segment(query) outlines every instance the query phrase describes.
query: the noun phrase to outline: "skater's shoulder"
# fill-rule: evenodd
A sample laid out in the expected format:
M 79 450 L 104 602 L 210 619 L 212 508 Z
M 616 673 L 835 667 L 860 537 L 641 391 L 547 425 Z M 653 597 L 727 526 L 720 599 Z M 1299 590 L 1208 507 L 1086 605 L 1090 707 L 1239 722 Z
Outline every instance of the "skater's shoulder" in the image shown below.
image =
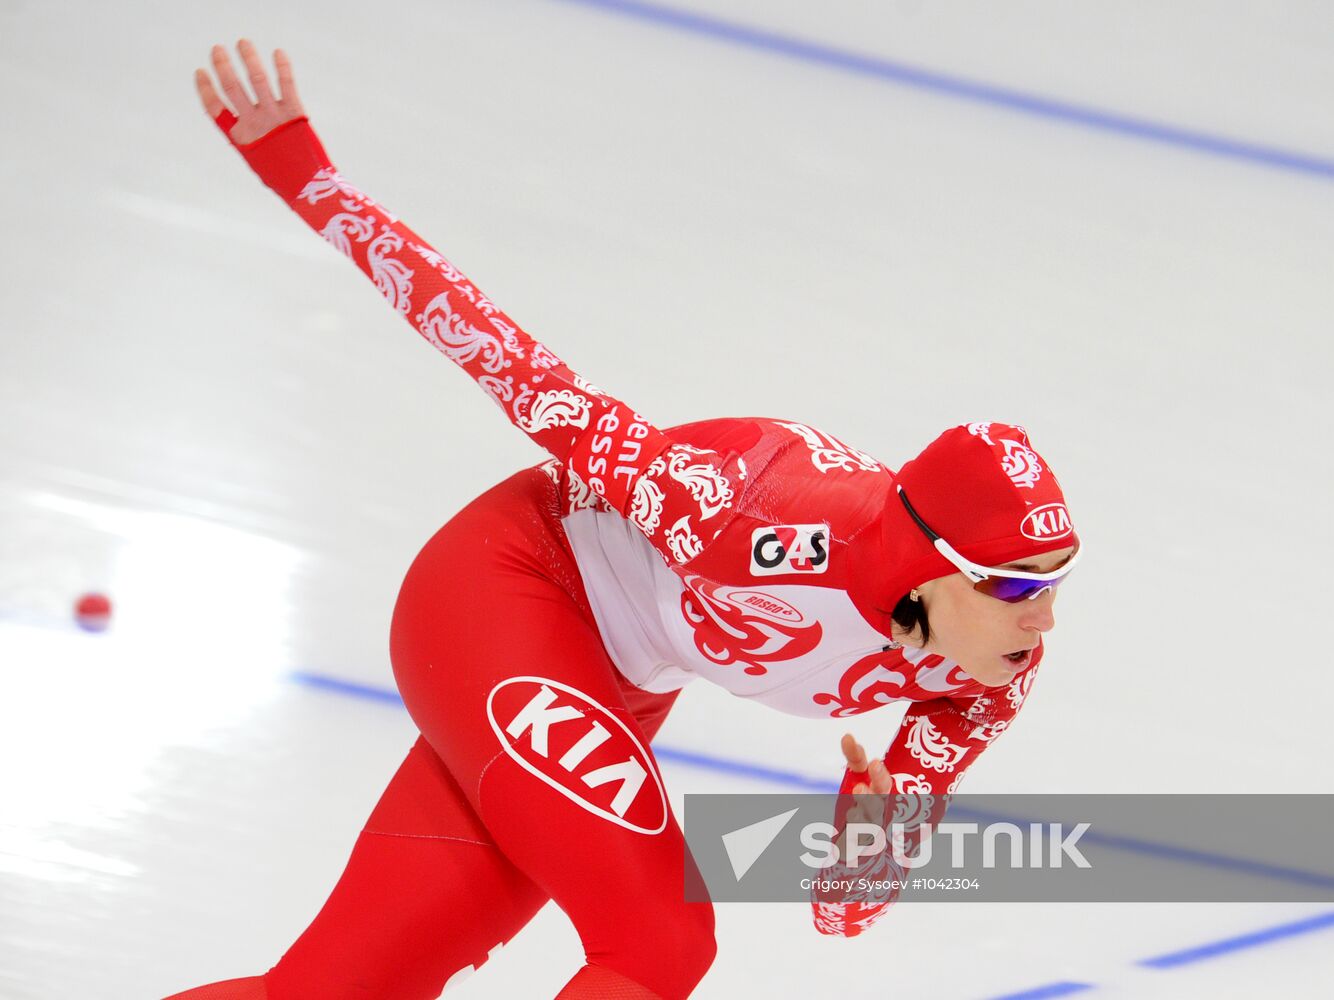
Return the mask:
M 843 455 L 859 467 L 879 471 L 883 465 L 867 453 L 847 443 L 841 438 L 801 420 L 786 418 L 754 416 L 730 416 L 702 419 L 665 428 L 666 435 L 675 442 L 722 452 L 733 451 L 744 453 L 754 448 L 803 443 L 809 451 Z

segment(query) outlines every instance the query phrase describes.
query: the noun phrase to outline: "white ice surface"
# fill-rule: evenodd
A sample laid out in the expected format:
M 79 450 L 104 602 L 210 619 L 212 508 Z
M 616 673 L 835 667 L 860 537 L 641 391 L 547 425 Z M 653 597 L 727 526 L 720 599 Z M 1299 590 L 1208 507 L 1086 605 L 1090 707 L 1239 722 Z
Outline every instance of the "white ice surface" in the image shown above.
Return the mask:
M 268 968 L 320 907 L 363 821 L 415 734 L 402 710 L 290 683 L 293 668 L 388 688 L 387 622 L 400 578 L 422 542 L 468 499 L 540 455 L 466 379 L 389 313 L 372 287 L 260 187 L 197 108 L 190 77 L 213 41 L 247 36 L 291 51 L 308 109 L 342 172 L 425 235 L 579 372 L 665 425 L 719 414 L 784 416 L 813 423 L 897 466 L 948 425 L 980 418 L 1023 423 L 1058 469 L 1089 554 L 1063 595 L 1043 674 L 1021 722 L 974 768 L 968 792 L 1334 792 L 1329 762 L 1331 494 L 1327 409 L 1334 366 L 1334 179 L 1199 153 L 892 84 L 554 0 L 288 4 L 6 2 L 0 4 L 0 179 L 6 193 L 0 279 L 0 997 L 131 1000 Z M 691 0 L 692 9 L 958 77 L 1334 160 L 1334 15 L 1325 3 L 1121 5 Z M 910 906 L 853 942 L 816 936 L 804 906 L 719 906 L 720 956 L 696 996 L 984 998 L 1069 979 L 1121 996 L 1327 996 L 1333 929 L 1166 972 L 1136 970 L 1135 960 L 1318 913 L 1302 906 Z M 833 779 L 843 723 L 789 719 L 694 685 L 659 737 L 669 745 Z M 477 998 L 551 995 L 581 962 L 577 936 L 551 906 L 456 995 Z M 116 603 L 115 629 L 99 638 L 71 631 L 67 608 L 81 591 L 106 590 Z M 671 792 L 782 788 L 666 764 Z M 895 722 L 888 711 L 849 726 L 879 747 Z

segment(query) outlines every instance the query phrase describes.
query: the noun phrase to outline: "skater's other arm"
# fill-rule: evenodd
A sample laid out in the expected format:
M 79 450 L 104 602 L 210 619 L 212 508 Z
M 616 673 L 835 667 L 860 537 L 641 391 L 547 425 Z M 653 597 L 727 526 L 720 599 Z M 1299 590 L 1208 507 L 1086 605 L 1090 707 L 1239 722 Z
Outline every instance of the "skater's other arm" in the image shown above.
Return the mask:
M 944 817 L 948 802 L 969 768 L 1012 722 L 1030 692 L 1044 647 L 1038 646 L 1033 663 L 1005 686 L 988 690 L 982 695 L 965 698 L 943 697 L 911 704 L 881 761 L 869 762 L 864 748 L 849 734 L 843 737 L 843 751 L 847 763 L 839 795 L 890 795 L 895 814 L 869 817 L 867 800 L 840 799 L 835 825 L 841 829 L 851 820 L 935 825 Z M 833 903 L 812 894 L 813 917 L 818 930 L 830 935 L 856 936 L 877 921 L 900 894 L 895 891 L 845 896 Z M 831 875 L 836 880 L 851 876 L 882 885 L 893 879 L 902 880 L 903 871 L 888 850 L 864 862 L 854 872 L 840 865 Z M 911 858 L 916 849 L 916 839 L 910 832 L 903 853 Z
M 243 40 L 238 46 L 255 94 L 253 100 L 236 76 L 226 50 L 217 45 L 211 59 L 221 87 L 235 111 L 226 107 L 205 70 L 196 71 L 196 86 L 205 109 L 263 181 L 311 226 L 366 274 L 389 302 L 424 338 L 469 374 L 504 411 L 508 419 L 563 463 L 563 487 L 572 493 L 590 493 L 635 524 L 671 566 L 687 563 L 722 531 L 746 473 L 739 458 L 675 443 L 635 410 L 588 383 L 545 347 L 522 330 L 431 245 L 338 174 L 305 117 L 287 57 L 275 52 L 280 90 L 274 95 L 255 47 Z

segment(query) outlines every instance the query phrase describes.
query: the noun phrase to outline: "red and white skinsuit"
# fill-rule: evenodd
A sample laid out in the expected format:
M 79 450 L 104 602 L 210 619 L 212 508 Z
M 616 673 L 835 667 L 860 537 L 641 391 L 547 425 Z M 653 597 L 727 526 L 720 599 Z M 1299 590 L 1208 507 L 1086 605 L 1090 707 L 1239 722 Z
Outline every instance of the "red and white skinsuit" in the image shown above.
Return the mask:
M 802 423 L 766 418 L 721 418 L 663 429 L 587 381 L 524 332 L 424 240 L 339 176 L 303 118 L 240 150 L 254 169 L 308 224 L 367 274 L 397 313 L 483 387 L 511 422 L 555 457 L 488 490 L 430 540 L 407 575 L 394 616 L 390 650 L 399 689 L 422 734 L 366 825 L 340 883 L 312 926 L 263 980 L 269 997 L 434 998 L 447 981 L 472 971 L 551 897 L 570 915 L 583 940 L 588 964 L 561 996 L 597 996 L 600 969 L 631 982 L 620 996 L 686 997 L 703 975 L 714 953 L 711 908 L 681 900 L 686 850 L 648 746 L 680 688 L 698 676 L 791 715 L 844 718 L 903 700 L 912 702 L 884 757 L 898 791 L 948 793 L 1021 708 L 1042 653 L 1006 687 L 986 690 L 949 660 L 891 642 L 889 610 L 905 590 L 875 560 L 872 539 L 895 476 L 874 458 Z M 823 933 L 856 935 L 874 920 L 886 902 L 815 903 L 815 924 Z

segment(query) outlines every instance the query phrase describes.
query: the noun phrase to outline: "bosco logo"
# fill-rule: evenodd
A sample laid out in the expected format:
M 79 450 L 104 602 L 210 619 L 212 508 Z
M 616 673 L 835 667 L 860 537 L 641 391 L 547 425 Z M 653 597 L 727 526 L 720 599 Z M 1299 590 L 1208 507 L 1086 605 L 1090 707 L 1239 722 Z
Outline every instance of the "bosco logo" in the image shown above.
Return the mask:
M 824 524 L 805 524 L 801 525 L 781 525 L 754 529 L 752 534 L 750 571 L 752 576 L 765 576 L 795 573 L 824 573 L 828 567 L 828 550 L 829 528 Z
M 778 622 L 796 625 L 805 621 L 802 613 L 791 605 L 770 594 L 747 590 L 732 590 L 720 595 L 734 605 L 755 611 Z
M 1021 532 L 1025 537 L 1037 541 L 1048 541 L 1060 538 L 1071 533 L 1072 528 L 1066 507 L 1061 503 L 1051 503 L 1039 507 L 1027 513 L 1021 523 Z
M 630 729 L 603 706 L 578 690 L 550 679 L 530 675 L 506 679 L 492 688 L 487 701 L 488 720 L 506 754 L 526 770 L 586 810 L 624 828 L 653 836 L 666 828 L 668 812 L 664 787 L 650 756 Z

